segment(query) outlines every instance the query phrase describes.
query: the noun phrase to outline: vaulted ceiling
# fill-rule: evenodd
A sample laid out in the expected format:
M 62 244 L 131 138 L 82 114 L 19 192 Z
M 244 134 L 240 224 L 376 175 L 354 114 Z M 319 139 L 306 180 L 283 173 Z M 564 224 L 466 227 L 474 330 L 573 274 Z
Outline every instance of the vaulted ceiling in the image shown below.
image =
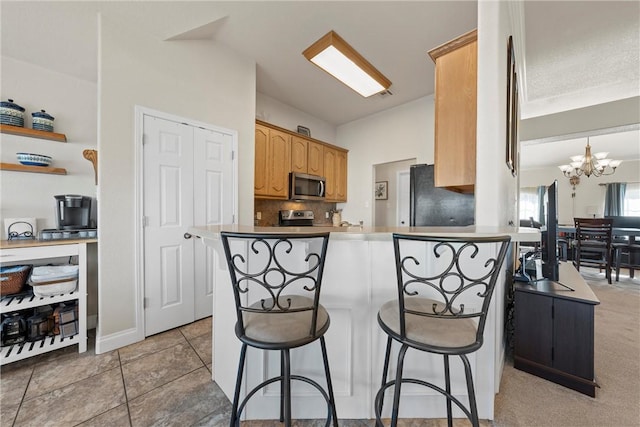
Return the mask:
M 204 39 L 225 46 L 257 62 L 257 91 L 337 126 L 433 93 L 434 66 L 426 51 L 477 27 L 477 1 L 258 1 L 156 1 L 21 2 L 1 1 L 1 54 L 91 81 L 97 81 L 98 13 L 162 41 Z M 523 1 L 513 7 L 522 37 L 520 57 L 524 79 L 522 112 L 526 116 L 536 116 L 640 95 L 640 1 Z M 330 30 L 336 31 L 392 81 L 391 95 L 364 98 L 340 84 L 304 59 L 300 52 Z

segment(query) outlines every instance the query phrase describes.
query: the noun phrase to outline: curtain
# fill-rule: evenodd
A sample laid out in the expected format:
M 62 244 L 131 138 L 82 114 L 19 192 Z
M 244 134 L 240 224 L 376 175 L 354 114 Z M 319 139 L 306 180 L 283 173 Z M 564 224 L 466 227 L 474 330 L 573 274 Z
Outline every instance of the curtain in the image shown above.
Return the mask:
M 538 188 L 537 186 L 538 202 L 538 220 L 541 224 L 545 225 L 546 221 L 545 220 L 545 207 L 544 202 L 545 198 L 546 188 L 545 186 L 539 186 Z
M 624 213 L 624 201 L 626 189 L 626 183 L 610 183 L 606 185 L 606 189 L 604 211 L 604 216 L 622 216 Z

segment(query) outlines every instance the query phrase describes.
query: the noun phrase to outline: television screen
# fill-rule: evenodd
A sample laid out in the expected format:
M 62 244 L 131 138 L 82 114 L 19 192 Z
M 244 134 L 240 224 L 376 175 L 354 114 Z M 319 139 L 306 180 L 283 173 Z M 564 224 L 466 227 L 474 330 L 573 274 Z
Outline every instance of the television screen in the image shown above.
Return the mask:
M 544 200 L 545 204 L 545 221 L 546 229 L 542 233 L 542 272 L 544 278 L 554 281 L 558 281 L 558 257 L 557 253 L 558 241 L 558 184 L 556 179 L 551 185 L 547 187 Z

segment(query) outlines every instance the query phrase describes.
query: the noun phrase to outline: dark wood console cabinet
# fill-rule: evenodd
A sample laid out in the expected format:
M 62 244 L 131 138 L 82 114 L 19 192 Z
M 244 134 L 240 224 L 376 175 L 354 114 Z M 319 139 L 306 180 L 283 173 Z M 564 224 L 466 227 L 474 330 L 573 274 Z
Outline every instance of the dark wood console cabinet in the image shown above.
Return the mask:
M 541 281 L 534 284 L 515 283 L 515 334 L 514 367 L 570 388 L 593 397 L 597 386 L 594 373 L 594 307 L 599 304 L 599 300 L 574 267 L 568 263 L 564 262 L 560 264 L 559 281 L 574 289 L 574 292 L 550 281 Z

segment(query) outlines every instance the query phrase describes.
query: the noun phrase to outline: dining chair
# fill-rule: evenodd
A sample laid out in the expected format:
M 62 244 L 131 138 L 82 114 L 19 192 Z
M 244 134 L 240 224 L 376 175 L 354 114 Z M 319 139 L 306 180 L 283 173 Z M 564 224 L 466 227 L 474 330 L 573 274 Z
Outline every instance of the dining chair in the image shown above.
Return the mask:
M 616 272 L 616 282 L 619 281 L 620 268 L 629 268 L 629 277 L 633 279 L 635 270 L 640 269 L 640 242 L 627 240 L 622 242 L 616 242 L 612 243 L 614 264 Z
M 271 234 L 220 232 L 233 290 L 237 319 L 234 332 L 242 344 L 230 421 L 230 427 L 239 426 L 242 412 L 249 399 L 261 389 L 272 383 L 280 383 L 280 421 L 290 427 L 292 422 L 291 380 L 302 381 L 316 388 L 327 403 L 326 427 L 332 420 L 334 427 L 338 426 L 335 402 L 324 335 L 330 326 L 329 314 L 319 301 L 328 243 L 329 233 L 295 234 Z M 280 351 L 280 375 L 267 379 L 256 386 L 240 401 L 240 395 L 247 350 L 248 346 L 258 349 Z M 291 374 L 290 350 L 316 342 L 320 343 L 326 382 L 326 390 L 312 378 Z
M 613 256 L 612 247 L 612 219 L 608 218 L 574 218 L 575 231 L 575 239 L 573 243 L 575 249 L 574 254 L 574 265 L 579 272 L 581 266 L 598 267 L 600 270 L 605 269 L 605 275 L 610 285 L 612 282 L 612 260 Z
M 448 425 L 452 426 L 452 403 L 456 404 L 470 420 L 474 427 L 479 424 L 471 367 L 467 355 L 482 348 L 484 328 L 492 295 L 510 242 L 510 236 L 467 238 L 435 237 L 413 235 L 393 234 L 398 297 L 383 304 L 378 313 L 378 324 L 387 335 L 387 343 L 381 385 L 375 397 L 374 404 L 377 426 L 384 426 L 381 419 L 385 390 L 393 386 L 394 391 L 391 416 L 391 426 L 395 427 L 398 423 L 401 388 L 402 384 L 409 383 L 424 386 L 443 394 L 446 399 Z M 409 348 L 423 352 L 442 355 L 444 360 L 444 388 L 425 380 L 403 377 L 404 356 Z M 468 408 L 452 393 L 449 360 L 450 356 L 459 356 L 464 367 L 468 398 Z M 395 379 L 388 380 L 391 350 L 394 341 L 401 345 L 398 355 Z

